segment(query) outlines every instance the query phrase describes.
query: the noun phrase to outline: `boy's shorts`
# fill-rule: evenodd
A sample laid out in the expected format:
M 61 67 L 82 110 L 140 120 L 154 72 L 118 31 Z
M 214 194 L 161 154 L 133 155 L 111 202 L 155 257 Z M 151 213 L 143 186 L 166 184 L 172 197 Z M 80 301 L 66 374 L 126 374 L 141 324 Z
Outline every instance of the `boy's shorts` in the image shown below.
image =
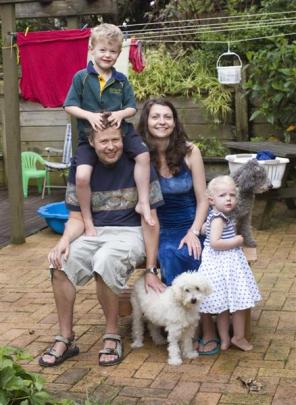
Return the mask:
M 104 227 L 96 227 L 97 236 L 93 237 L 82 236 L 71 243 L 69 256 L 67 260 L 63 262 L 63 267 L 62 269 L 74 286 L 77 285 L 84 285 L 96 274 L 101 276 L 106 285 L 117 295 L 125 288 L 129 277 L 137 266 L 143 263 L 145 256 L 145 251 L 141 227 L 133 227 L 108 226 Z

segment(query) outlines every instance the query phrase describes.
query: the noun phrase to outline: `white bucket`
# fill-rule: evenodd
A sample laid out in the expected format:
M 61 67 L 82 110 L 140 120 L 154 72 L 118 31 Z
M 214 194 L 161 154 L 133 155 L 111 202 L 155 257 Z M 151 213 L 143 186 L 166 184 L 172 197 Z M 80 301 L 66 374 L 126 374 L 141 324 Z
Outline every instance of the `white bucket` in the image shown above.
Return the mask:
M 241 79 L 241 66 L 228 66 L 222 67 L 224 66 L 219 66 L 218 68 L 217 66 L 218 76 L 218 81 L 222 84 L 236 84 L 240 83 Z
M 241 79 L 241 76 L 242 62 L 238 54 L 229 51 L 220 55 L 217 61 L 216 68 L 217 68 L 218 76 L 218 81 L 222 84 L 236 84 L 240 83 Z M 227 66 L 221 66 L 221 60 L 223 56 L 230 56 L 228 55 L 233 55 L 238 58 L 240 64 L 239 65 Z

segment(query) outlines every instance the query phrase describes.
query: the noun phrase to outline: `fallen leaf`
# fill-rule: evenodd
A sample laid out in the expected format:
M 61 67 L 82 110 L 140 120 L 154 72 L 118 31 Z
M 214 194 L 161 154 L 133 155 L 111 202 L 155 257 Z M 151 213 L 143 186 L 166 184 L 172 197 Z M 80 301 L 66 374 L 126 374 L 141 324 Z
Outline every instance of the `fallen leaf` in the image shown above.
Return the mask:
M 263 384 L 259 382 L 252 378 L 246 379 L 244 379 L 239 376 L 237 378 L 248 391 L 249 392 L 258 392 L 262 390 L 263 388 Z

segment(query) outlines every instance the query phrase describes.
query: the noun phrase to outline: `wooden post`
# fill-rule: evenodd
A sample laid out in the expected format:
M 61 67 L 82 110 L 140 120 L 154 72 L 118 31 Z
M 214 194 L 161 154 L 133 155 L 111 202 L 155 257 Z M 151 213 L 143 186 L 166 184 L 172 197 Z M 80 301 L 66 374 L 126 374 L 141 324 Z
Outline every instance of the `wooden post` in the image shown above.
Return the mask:
M 10 211 L 11 242 L 17 244 L 25 242 L 24 231 L 23 194 L 22 186 L 21 163 L 20 127 L 19 116 L 19 106 L 18 77 L 16 61 L 16 48 L 11 47 L 13 37 L 8 33 L 12 33 L 16 31 L 15 16 L 15 5 L 13 4 L 4 4 L 0 6 L 2 25 L 2 38 L 3 44 L 2 53 L 3 57 L 4 95 L 3 133 L 4 153 L 8 190 L 8 195 Z
M 248 101 L 243 88 L 243 84 L 245 83 L 246 79 L 246 71 L 243 69 L 241 83 L 235 87 L 235 115 L 236 137 L 236 141 L 249 141 L 249 126 L 248 105 Z
M 71 114 L 70 119 L 71 124 L 72 142 L 72 147 L 73 155 L 75 152 L 77 147 L 78 141 L 77 121 L 77 119 L 73 116 Z M 67 28 L 72 29 L 79 28 L 79 17 L 77 16 L 70 16 L 72 17 L 67 17 Z

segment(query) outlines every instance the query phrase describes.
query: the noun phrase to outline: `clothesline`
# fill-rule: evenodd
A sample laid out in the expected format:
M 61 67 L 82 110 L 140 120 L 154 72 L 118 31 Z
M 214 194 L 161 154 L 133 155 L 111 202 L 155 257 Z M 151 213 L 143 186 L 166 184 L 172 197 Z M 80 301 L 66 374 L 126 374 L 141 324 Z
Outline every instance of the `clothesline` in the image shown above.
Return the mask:
M 190 44 L 199 43 L 218 43 L 216 44 L 222 43 L 226 44 L 230 42 L 231 43 L 237 43 L 250 41 L 264 39 L 268 39 L 276 37 L 289 36 L 296 35 L 296 31 L 291 33 L 284 33 L 265 36 L 249 38 L 244 39 L 232 40 L 231 41 L 227 40 L 163 40 L 147 39 L 143 40 L 143 42 L 150 43 L 192 43 Z
M 272 19 L 263 21 L 251 20 L 244 22 L 232 21 L 223 23 L 211 24 L 204 24 L 192 26 L 179 26 L 160 28 L 157 29 L 151 28 L 147 30 L 133 31 L 125 31 L 126 34 L 133 36 L 142 41 L 149 42 L 172 42 L 165 39 L 159 39 L 160 34 L 163 38 L 167 38 L 171 36 L 183 36 L 203 34 L 219 33 L 246 30 L 251 30 L 263 28 L 274 28 L 295 25 L 296 21 L 296 15 L 295 17 Z M 186 21 L 190 22 L 195 21 L 213 20 L 227 17 L 211 17 L 209 18 L 190 20 L 182 20 L 179 22 Z M 215 42 L 220 43 L 226 41 L 198 40 L 189 41 L 188 39 L 187 43 Z M 288 12 L 267 13 L 255 15 L 257 16 L 264 15 L 286 14 L 296 13 L 296 11 L 292 11 Z M 245 41 L 253 40 L 253 38 L 247 38 Z M 242 42 L 245 40 L 242 39 L 235 42 Z M 243 16 L 229 16 L 235 18 Z M 228 27 L 224 29 L 219 29 L 224 26 Z M 156 37 L 157 41 L 151 41 Z M 183 41 L 175 40 L 178 42 L 185 42 L 183 39 Z M 143 24 L 134 24 L 138 26 Z M 12 35 L 16 35 L 16 33 L 11 33 Z M 276 35 L 269 35 L 268 37 L 274 36 Z M 253 17 L 253 14 L 248 15 Z M 265 37 L 259 37 L 262 38 L 267 38 Z
M 200 29 L 200 28 L 196 27 L 189 30 L 176 30 L 172 32 L 164 33 L 143 33 L 143 36 L 141 33 L 137 34 L 137 38 L 142 40 L 143 39 L 149 39 L 161 36 L 164 37 L 177 36 L 181 35 L 206 34 L 216 33 L 220 32 L 221 33 L 226 32 L 224 33 L 235 31 L 260 29 L 261 28 L 273 28 L 287 26 L 291 26 L 296 24 L 296 19 L 289 22 L 289 24 L 274 25 L 270 24 L 266 25 L 254 25 L 247 27 L 248 26 L 238 27 L 234 27 L 226 29 L 216 29 L 214 30 L 210 27 Z
M 296 10 L 292 10 L 290 11 L 275 12 L 263 13 L 248 14 L 238 15 L 225 16 L 213 17 L 209 17 L 193 19 L 174 20 L 172 21 L 150 22 L 141 23 L 129 24 L 126 22 L 119 26 L 123 28 L 139 26 L 148 26 L 160 24 L 169 24 L 178 23 L 203 21 L 207 21 L 225 19 L 231 19 L 231 18 L 235 19 L 239 18 L 256 17 L 287 14 L 296 14 Z
M 243 24 L 242 22 L 234 22 L 218 24 L 207 24 L 184 26 L 178 26 L 155 29 L 132 31 L 126 31 L 124 32 L 130 35 L 149 35 L 156 34 L 171 33 L 183 31 L 189 31 L 196 29 L 201 30 L 205 29 L 209 29 L 214 30 L 226 27 L 225 30 L 229 28 L 235 28 L 237 27 L 241 29 L 253 29 L 253 27 L 260 28 L 264 28 L 270 26 L 279 26 L 288 25 L 296 20 L 296 16 L 295 18 L 272 20 L 267 20 L 263 21 L 251 20 Z

